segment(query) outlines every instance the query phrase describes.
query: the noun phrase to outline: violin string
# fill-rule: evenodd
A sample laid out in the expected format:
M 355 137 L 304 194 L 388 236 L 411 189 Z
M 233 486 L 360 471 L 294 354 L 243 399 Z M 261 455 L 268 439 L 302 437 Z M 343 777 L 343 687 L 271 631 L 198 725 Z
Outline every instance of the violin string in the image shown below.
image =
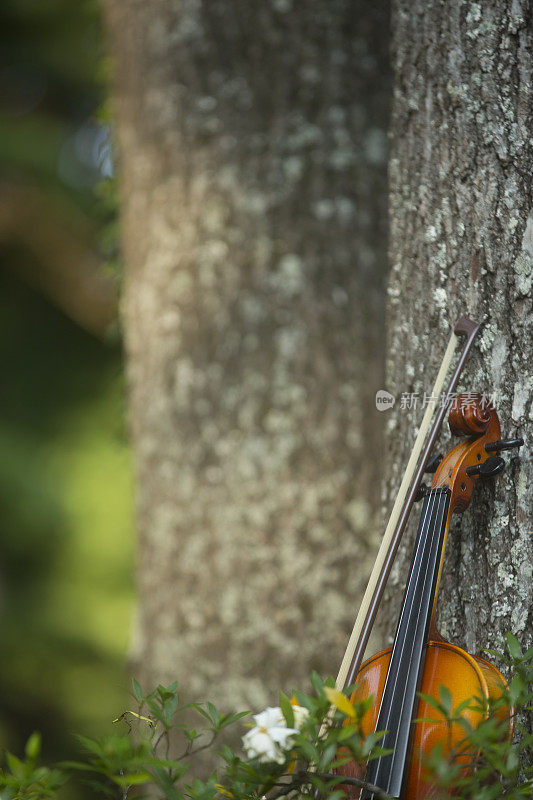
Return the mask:
M 426 508 L 421 527 L 422 528 L 432 513 L 436 505 L 438 496 L 437 492 L 446 482 L 447 478 L 444 478 L 442 481 L 430 490 L 430 499 Z M 420 549 L 423 543 L 423 537 L 421 536 L 417 544 L 417 548 L 413 557 L 413 564 L 418 555 Z M 387 713 L 386 723 L 383 727 L 383 730 L 388 730 L 388 726 L 392 710 L 392 704 L 390 704 Z M 375 771 L 374 775 L 377 775 L 381 766 L 383 755 L 376 760 Z M 395 677 L 392 693 L 394 694 L 398 678 L 398 672 Z M 398 625 L 398 629 L 401 624 L 403 617 L 404 610 L 403 608 Z M 411 606 L 409 613 L 408 624 L 412 608 Z M 381 707 L 378 714 L 378 721 L 381 711 Z M 392 652 L 391 657 L 392 660 Z
M 441 483 L 434 487 L 431 491 L 430 499 L 426 508 L 421 527 L 422 528 L 434 510 L 437 500 L 437 494 L 436 490 L 442 487 L 446 481 L 445 478 Z M 384 730 L 388 730 L 388 726 L 390 722 L 390 718 L 392 710 L 392 704 L 390 704 L 387 713 L 386 723 L 379 726 Z M 423 542 L 423 537 L 421 536 L 417 544 L 417 548 L 413 557 L 413 563 L 415 562 Z M 381 767 L 382 757 L 381 755 L 377 760 L 374 776 L 377 776 Z M 392 694 L 394 694 L 399 676 L 397 672 L 392 690 Z M 403 609 L 398 625 L 398 628 L 401 624 L 403 617 L 404 610 Z M 409 616 L 412 610 L 412 606 L 409 612 Z M 381 714 L 381 707 L 379 712 Z
M 432 510 L 436 501 L 436 494 L 432 493 L 426 507 L 421 527 L 425 524 L 429 514 Z M 379 756 L 373 768 L 374 774 L 374 783 L 376 782 L 382 762 L 383 756 Z M 388 730 L 388 727 L 392 710 L 392 704 L 389 705 L 385 724 L 380 725 L 378 726 L 384 730 Z M 419 551 L 422 545 L 422 537 L 420 537 L 417 543 L 417 547 L 413 556 L 413 563 L 415 563 Z M 405 608 L 402 608 L 402 610 L 398 624 L 398 629 L 400 628 L 402 621 Z M 394 694 L 398 678 L 398 674 L 397 672 L 392 690 L 393 695 Z M 385 692 L 387 688 L 387 678 L 386 681 L 381 703 L 382 706 L 384 700 Z M 378 713 L 378 725 L 381 712 L 381 706 Z M 393 653 L 391 651 L 391 658 L 389 662 L 389 668 Z M 393 644 L 393 651 L 394 649 L 394 643 Z
M 436 503 L 436 494 L 432 493 L 425 510 L 424 516 L 422 521 L 421 528 L 424 526 Z M 423 538 L 421 535 L 418 541 L 416 549 L 412 560 L 413 564 L 415 563 L 423 543 Z M 390 721 L 391 708 L 390 705 L 387 714 L 386 723 L 383 727 L 384 730 L 388 730 L 388 724 Z M 405 606 L 402 610 L 398 624 L 398 629 L 400 628 L 405 610 Z M 398 679 L 398 675 L 396 675 L 395 682 L 392 688 L 393 695 L 396 688 L 396 684 Z M 376 769 L 380 767 L 381 757 L 377 761 Z M 412 607 L 408 612 L 411 613 Z M 391 661 L 392 659 L 392 652 L 391 654 Z
M 405 702 L 407 691 L 407 681 L 405 681 L 400 708 L 400 717 L 402 716 L 405 706 Z M 423 584 L 422 589 L 422 593 L 424 593 L 426 587 L 430 565 L 430 560 L 428 557 L 427 561 Z M 446 505 L 443 505 L 438 522 L 435 526 L 435 530 L 438 530 L 442 524 L 446 510 Z M 399 728 L 397 728 L 395 736 L 393 750 L 395 750 L 397 745 L 399 734 Z M 414 638 L 411 643 L 409 659 L 411 659 L 414 651 L 415 643 Z M 416 619 L 416 624 L 418 625 L 421 615 L 421 610 L 419 607 Z M 431 540 L 428 536 L 428 543 L 431 549 Z M 435 500 L 435 505 L 437 505 L 437 500 Z

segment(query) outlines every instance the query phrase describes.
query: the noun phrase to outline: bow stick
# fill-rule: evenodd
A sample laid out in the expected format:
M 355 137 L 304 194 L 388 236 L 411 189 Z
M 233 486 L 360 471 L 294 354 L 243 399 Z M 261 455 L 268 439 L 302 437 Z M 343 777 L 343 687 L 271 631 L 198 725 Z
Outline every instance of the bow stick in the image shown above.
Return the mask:
M 456 323 L 445 353 L 421 424 L 395 501 L 385 531 L 383 538 L 336 680 L 336 688 L 340 691 L 354 682 L 360 668 L 368 640 L 394 559 L 432 449 L 439 432 L 451 398 L 480 325 L 464 316 Z M 466 336 L 459 359 L 449 382 L 444 401 L 433 423 L 423 452 L 423 447 L 449 367 L 458 344 L 460 335 Z

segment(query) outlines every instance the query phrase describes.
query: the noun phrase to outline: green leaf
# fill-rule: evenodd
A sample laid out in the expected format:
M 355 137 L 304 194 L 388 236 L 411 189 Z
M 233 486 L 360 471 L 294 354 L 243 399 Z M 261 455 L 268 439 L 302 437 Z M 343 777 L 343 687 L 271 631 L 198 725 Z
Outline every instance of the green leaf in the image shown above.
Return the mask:
M 36 761 L 39 756 L 41 749 L 41 735 L 37 732 L 33 732 L 26 743 L 25 750 L 26 757 L 32 761 Z
M 145 701 L 150 711 L 154 718 L 165 724 L 165 720 L 163 711 L 158 702 L 148 696 Z
M 59 762 L 59 766 L 63 769 L 70 769 L 82 771 L 94 771 L 95 769 L 92 765 L 84 762 L 74 761 L 70 760 Z
M 76 737 L 83 747 L 91 753 L 101 758 L 103 757 L 103 752 L 102 747 L 98 741 L 80 735 Z
M 152 775 L 147 772 L 141 772 L 139 773 L 129 774 L 121 776 L 113 776 L 113 781 L 118 785 L 122 787 L 126 787 L 130 785 L 139 785 L 147 783 L 152 781 Z
M 354 705 L 358 718 L 362 719 L 367 712 L 371 709 L 374 703 L 374 695 L 372 694 L 363 700 L 355 702 Z
M 23 762 L 14 755 L 7 751 L 6 758 L 7 764 L 12 774 L 19 780 L 23 780 L 25 775 L 25 766 Z
M 160 684 L 157 688 L 157 692 L 162 702 L 165 702 L 173 698 L 177 699 L 176 700 L 176 706 L 178 699 L 175 692 L 170 690 L 166 688 Z
M 311 676 L 311 682 L 318 696 L 321 696 L 324 682 L 318 673 L 313 669 Z
M 143 700 L 143 694 L 142 689 L 140 685 L 137 680 L 133 676 L 132 681 L 133 692 L 135 697 L 139 704 L 142 704 Z
M 313 714 L 317 708 L 318 704 L 315 699 L 310 697 L 304 693 L 298 690 L 294 690 L 293 694 L 297 701 L 299 705 L 308 709 Z
M 208 713 L 203 707 L 201 703 L 191 703 L 191 707 L 195 709 L 200 715 L 210 722 L 212 721 L 210 716 Z
M 189 765 L 179 761 L 154 757 L 148 757 L 143 759 L 142 765 L 157 768 L 171 769 L 174 774 L 174 778 L 180 777 L 188 771 Z
M 389 749 L 377 747 L 372 750 L 371 754 L 366 757 L 366 760 L 370 761 L 375 760 L 391 753 L 394 752 L 393 749 Z
M 233 713 L 227 714 L 223 714 L 220 719 L 219 729 L 221 729 L 227 726 L 236 722 L 251 713 L 250 711 L 244 711 L 242 712 Z
M 514 705 L 518 702 L 521 695 L 527 693 L 527 687 L 520 676 L 521 675 L 515 674 L 511 680 L 509 687 L 509 697 L 511 705 Z
M 456 724 L 462 727 L 468 737 L 473 733 L 473 728 L 469 721 L 464 717 L 461 716 L 456 719 Z
M 441 703 L 437 699 L 430 695 L 424 694 L 426 693 L 419 692 L 419 697 L 423 700 L 429 705 L 433 708 L 438 711 L 442 714 L 443 710 Z
M 511 633 L 509 631 L 507 634 L 507 648 L 509 653 L 513 659 L 518 660 L 522 660 L 522 653 L 520 645 L 517 638 Z
M 335 759 L 337 760 L 331 762 L 329 766 L 331 770 L 337 769 L 347 763 L 349 763 L 353 761 L 353 757 L 344 757 L 346 758 Z
M 154 781 L 164 793 L 165 800 L 182 800 L 183 796 L 181 792 L 178 791 L 172 780 L 165 769 L 160 769 L 156 767 L 153 771 L 153 779 Z
M 363 746 L 363 754 L 368 755 L 375 747 L 378 741 L 384 737 L 385 733 L 384 731 L 376 731 L 369 734 L 364 741 Z
M 328 800 L 341 800 L 341 799 L 346 797 L 346 795 L 344 791 L 340 790 L 336 790 L 328 794 Z
M 350 724 L 348 725 L 343 725 L 337 734 L 336 738 L 338 742 L 344 741 L 357 733 L 358 727 L 356 724 Z
M 462 702 L 458 704 L 454 710 L 454 717 L 459 717 L 465 709 L 469 709 L 471 704 L 472 700 L 471 698 L 465 698 Z
M 176 711 L 177 706 L 178 702 L 178 696 L 171 694 L 163 701 L 163 711 L 165 722 L 167 726 L 171 726 L 172 720 Z
M 229 746 L 224 744 L 217 753 L 227 762 L 232 762 L 236 757 L 233 752 Z
M 519 760 L 517 752 L 513 748 L 509 753 L 506 760 L 506 768 L 508 771 L 512 771 L 516 770 L 519 766 Z
M 326 747 L 322 754 L 320 758 L 319 765 L 319 769 L 330 772 L 330 762 L 335 758 L 338 748 L 337 743 L 333 742 Z
M 207 701 L 206 705 L 210 718 L 216 728 L 219 724 L 220 720 L 220 715 L 218 710 L 211 701 Z
M 439 689 L 439 693 L 441 705 L 445 712 L 448 719 L 451 715 L 453 702 L 451 693 L 449 689 L 445 686 L 441 685 Z
M 316 747 L 310 742 L 306 738 L 301 737 L 297 743 L 297 748 L 305 758 L 310 762 L 317 762 L 319 758 L 319 753 Z
M 285 719 L 288 728 L 295 728 L 295 721 L 293 708 L 288 697 L 280 690 L 279 697 L 281 710 Z
M 323 780 L 319 776 L 312 774 L 309 775 L 311 784 L 318 790 L 321 796 L 324 796 L 326 786 Z
M 531 647 L 523 656 L 523 658 L 524 662 L 528 661 L 533 658 L 533 647 Z
M 505 659 L 505 654 L 500 651 L 495 650 L 490 648 L 483 648 L 482 647 L 481 652 L 501 659 Z

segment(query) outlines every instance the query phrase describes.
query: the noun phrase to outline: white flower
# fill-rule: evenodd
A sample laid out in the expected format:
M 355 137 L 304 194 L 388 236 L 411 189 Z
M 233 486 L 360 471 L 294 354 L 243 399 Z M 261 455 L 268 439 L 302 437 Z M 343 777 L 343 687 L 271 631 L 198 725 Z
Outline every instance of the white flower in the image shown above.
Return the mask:
M 297 728 L 288 728 L 280 707 L 269 707 L 258 715 L 254 715 L 256 726 L 243 736 L 243 742 L 248 758 L 257 758 L 263 763 L 275 762 L 280 764 L 284 762 L 288 750 L 292 747 L 294 735 L 298 733 L 300 727 L 308 712 L 298 714 L 299 723 Z M 303 712 L 298 706 L 294 706 L 295 716 L 295 724 L 297 724 L 297 709 Z

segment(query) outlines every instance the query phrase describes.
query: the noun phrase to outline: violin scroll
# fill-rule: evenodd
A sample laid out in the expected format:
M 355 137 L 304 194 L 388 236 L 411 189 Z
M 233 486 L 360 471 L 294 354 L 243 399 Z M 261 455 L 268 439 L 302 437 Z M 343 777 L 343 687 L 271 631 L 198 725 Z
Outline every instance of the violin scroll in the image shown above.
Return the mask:
M 431 488 L 449 488 L 451 492 L 450 507 L 452 511 L 463 512 L 469 505 L 476 479 L 481 476 L 485 478 L 502 470 L 503 465 L 496 465 L 493 456 L 485 449 L 485 445 L 500 440 L 501 430 L 497 412 L 491 404 L 484 403 L 482 394 L 471 392 L 456 396 L 449 414 L 449 424 L 451 432 L 456 435 L 466 436 L 468 438 L 453 449 L 441 462 L 435 474 Z
M 481 394 L 473 392 L 459 395 L 452 404 L 449 414 L 449 426 L 452 434 L 462 436 L 477 436 L 485 432 L 491 420 L 491 410 L 494 411 L 493 407 L 484 403 L 483 398 Z

